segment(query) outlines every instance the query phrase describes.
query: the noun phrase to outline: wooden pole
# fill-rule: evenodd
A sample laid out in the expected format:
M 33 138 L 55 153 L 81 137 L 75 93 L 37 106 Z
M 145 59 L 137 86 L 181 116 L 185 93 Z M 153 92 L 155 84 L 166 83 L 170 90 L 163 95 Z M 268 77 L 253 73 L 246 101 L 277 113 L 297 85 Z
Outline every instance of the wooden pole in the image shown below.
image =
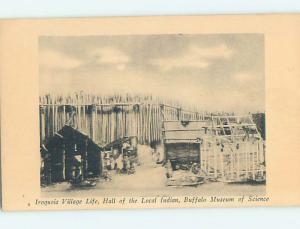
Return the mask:
M 95 135 L 96 121 L 95 123 L 96 119 L 96 106 L 93 104 L 91 108 L 91 137 L 94 142 L 95 140 Z
M 40 145 L 44 144 L 43 143 L 44 135 L 43 133 L 44 125 L 43 121 L 44 109 L 41 105 L 39 108 L 41 109 L 39 109 L 40 121 Z
M 152 137 L 151 139 L 151 134 L 152 130 L 151 127 L 151 117 L 152 115 L 151 110 L 152 112 L 152 107 L 149 103 L 148 106 L 148 139 L 147 143 L 150 144 Z
M 66 121 L 66 112 L 65 105 L 61 105 L 63 106 L 63 125 L 67 124 L 65 123 Z
M 225 153 L 223 152 L 221 152 L 220 155 L 220 174 L 223 180 L 224 178 L 225 180 L 225 176 L 224 161 L 224 157 Z
M 255 160 L 255 153 L 256 149 L 255 151 L 253 145 L 255 143 L 251 144 L 250 142 L 251 146 L 252 158 L 252 179 L 255 180 L 255 172 L 256 174 L 255 169 L 255 163 L 256 165 Z
M 240 154 L 241 156 L 240 151 L 240 144 L 238 147 L 236 146 L 234 147 L 238 148 L 235 152 L 236 152 L 236 163 L 237 161 L 236 165 L 237 179 L 240 180 Z
M 246 179 L 248 179 L 248 151 L 247 142 L 245 142 L 244 146 L 245 146 L 244 150 L 245 149 L 244 153 L 245 155 L 245 163 L 246 167 L 245 171 Z
M 65 145 L 63 142 L 62 147 L 62 164 L 63 176 L 63 180 L 66 180 L 66 154 Z
M 214 177 L 217 178 L 217 151 L 215 145 L 215 144 L 214 142 L 213 153 L 214 167 Z
M 54 102 L 52 99 L 51 103 L 52 101 L 52 123 L 51 121 L 52 125 L 51 136 L 54 136 L 55 130 L 55 119 L 54 115 L 55 117 L 54 110 L 54 106 L 55 108 L 54 103 Z
M 181 118 L 181 108 L 178 108 L 177 111 L 177 120 L 180 120 Z
M 83 178 L 86 179 L 88 174 L 87 173 L 88 163 L 87 158 L 88 160 L 88 151 L 87 153 L 88 147 L 88 140 L 87 138 L 83 141 L 85 141 L 84 144 L 84 149 L 82 155 L 82 168 L 83 166 L 82 172 Z
M 115 114 L 115 119 L 114 134 L 114 139 L 113 140 L 119 139 L 118 138 L 118 126 L 119 128 L 118 123 L 118 107 L 116 107 L 116 111 L 114 112 Z

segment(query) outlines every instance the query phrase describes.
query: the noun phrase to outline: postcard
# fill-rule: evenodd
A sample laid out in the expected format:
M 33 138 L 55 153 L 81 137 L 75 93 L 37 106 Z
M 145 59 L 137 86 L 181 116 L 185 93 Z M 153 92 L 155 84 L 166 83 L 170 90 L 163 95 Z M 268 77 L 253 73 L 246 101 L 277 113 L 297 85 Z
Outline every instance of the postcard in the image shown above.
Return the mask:
M 300 78 L 300 14 L 263 14 L 259 15 L 240 15 L 137 17 L 105 17 L 93 18 L 0 20 L 1 129 L 2 202 L 4 210 L 119 209 L 124 208 L 190 208 L 213 207 L 288 206 L 300 205 L 300 128 L 298 119 L 300 114 L 299 94 Z

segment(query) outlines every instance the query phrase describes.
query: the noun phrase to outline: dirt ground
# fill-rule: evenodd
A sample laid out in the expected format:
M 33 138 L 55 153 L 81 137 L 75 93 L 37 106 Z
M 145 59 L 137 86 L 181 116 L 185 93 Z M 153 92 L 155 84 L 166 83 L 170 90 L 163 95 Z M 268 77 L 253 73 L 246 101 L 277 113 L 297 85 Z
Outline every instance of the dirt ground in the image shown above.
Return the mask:
M 123 175 L 117 174 L 113 171 L 111 172 L 112 180 L 110 181 L 99 180 L 94 188 L 74 188 L 67 182 L 57 184 L 42 188 L 42 196 L 49 197 L 72 197 L 95 196 L 155 196 L 172 195 L 176 196 L 185 195 L 200 195 L 204 196 L 217 195 L 227 196 L 240 195 L 265 195 L 265 185 L 237 184 L 229 184 L 221 182 L 207 182 L 196 187 L 171 187 L 166 185 L 165 168 L 160 165 L 156 165 L 153 160 L 148 148 L 141 146 L 139 156 L 142 165 L 136 167 L 136 173 L 131 175 Z

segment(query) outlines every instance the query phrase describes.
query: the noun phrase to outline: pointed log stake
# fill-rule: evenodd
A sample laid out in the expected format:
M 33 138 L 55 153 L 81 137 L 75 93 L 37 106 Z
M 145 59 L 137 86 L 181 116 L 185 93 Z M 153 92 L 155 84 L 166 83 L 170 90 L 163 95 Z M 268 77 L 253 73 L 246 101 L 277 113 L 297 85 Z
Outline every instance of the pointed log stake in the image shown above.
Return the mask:
M 113 140 L 119 139 L 118 138 L 118 126 L 119 128 L 118 123 L 118 110 L 117 112 L 118 107 L 114 113 L 115 113 L 115 119 L 114 134 L 114 139 Z
M 147 121 L 148 125 L 148 136 L 147 143 L 150 144 L 151 140 L 151 131 L 152 133 L 151 124 L 151 113 L 152 107 L 149 103 L 148 105 L 148 123 Z
M 96 109 L 97 109 L 95 105 L 92 105 L 91 112 L 91 121 L 92 119 L 91 124 L 91 137 L 94 142 L 95 140 L 95 135 L 96 119 Z
M 51 136 L 54 136 L 55 132 L 54 127 L 55 129 L 54 125 L 55 127 L 54 114 L 54 109 L 55 105 L 54 107 L 54 101 L 52 101 L 51 112 L 51 118 L 50 116 L 51 120 L 51 134 L 50 132 Z
M 43 121 L 44 110 L 43 106 L 40 106 L 39 113 L 40 117 L 39 115 L 40 127 L 40 147 L 43 143 L 44 136 L 43 133 L 44 128 Z

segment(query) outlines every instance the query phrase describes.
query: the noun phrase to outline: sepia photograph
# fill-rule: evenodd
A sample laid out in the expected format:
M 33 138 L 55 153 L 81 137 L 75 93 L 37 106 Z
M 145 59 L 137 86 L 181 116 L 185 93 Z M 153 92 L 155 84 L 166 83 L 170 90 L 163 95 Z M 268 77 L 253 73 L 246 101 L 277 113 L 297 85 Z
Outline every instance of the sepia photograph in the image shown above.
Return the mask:
M 289 12 L 286 1 L 282 7 L 273 3 L 271 9 L 252 9 L 249 3 L 242 11 L 238 4 L 226 5 L 223 11 L 213 9 L 217 4 L 168 4 L 124 2 L 99 3 L 95 6 L 84 1 L 80 6 L 75 2 L 65 5 L 61 2 L 56 7 L 43 2 L 40 10 L 37 4 L 13 4 L 14 12 L 20 13 L 23 8 L 33 9 L 34 13 L 9 17 L 9 6 L 4 11 L 8 16 L 0 20 L 1 135 L 0 182 L 0 227 L 23 227 L 30 224 L 30 228 L 92 227 L 129 227 L 156 228 L 165 227 L 161 219 L 167 219 L 172 228 L 200 227 L 217 228 L 264 228 L 272 226 L 278 228 L 300 225 L 296 219 L 299 214 L 300 196 L 299 136 L 300 96 L 300 14 L 295 12 L 296 3 Z M 52 6 L 58 10 L 56 15 L 50 13 Z M 86 7 L 86 11 L 76 12 Z
M 40 183 L 41 195 L 45 197 L 80 197 L 88 195 L 101 196 L 169 196 L 196 195 L 209 196 L 266 195 L 266 163 L 265 92 L 265 51 L 264 34 L 256 33 L 235 33 L 233 34 L 174 34 L 67 36 L 40 36 L 38 41 L 39 61 L 39 113 L 40 145 Z

